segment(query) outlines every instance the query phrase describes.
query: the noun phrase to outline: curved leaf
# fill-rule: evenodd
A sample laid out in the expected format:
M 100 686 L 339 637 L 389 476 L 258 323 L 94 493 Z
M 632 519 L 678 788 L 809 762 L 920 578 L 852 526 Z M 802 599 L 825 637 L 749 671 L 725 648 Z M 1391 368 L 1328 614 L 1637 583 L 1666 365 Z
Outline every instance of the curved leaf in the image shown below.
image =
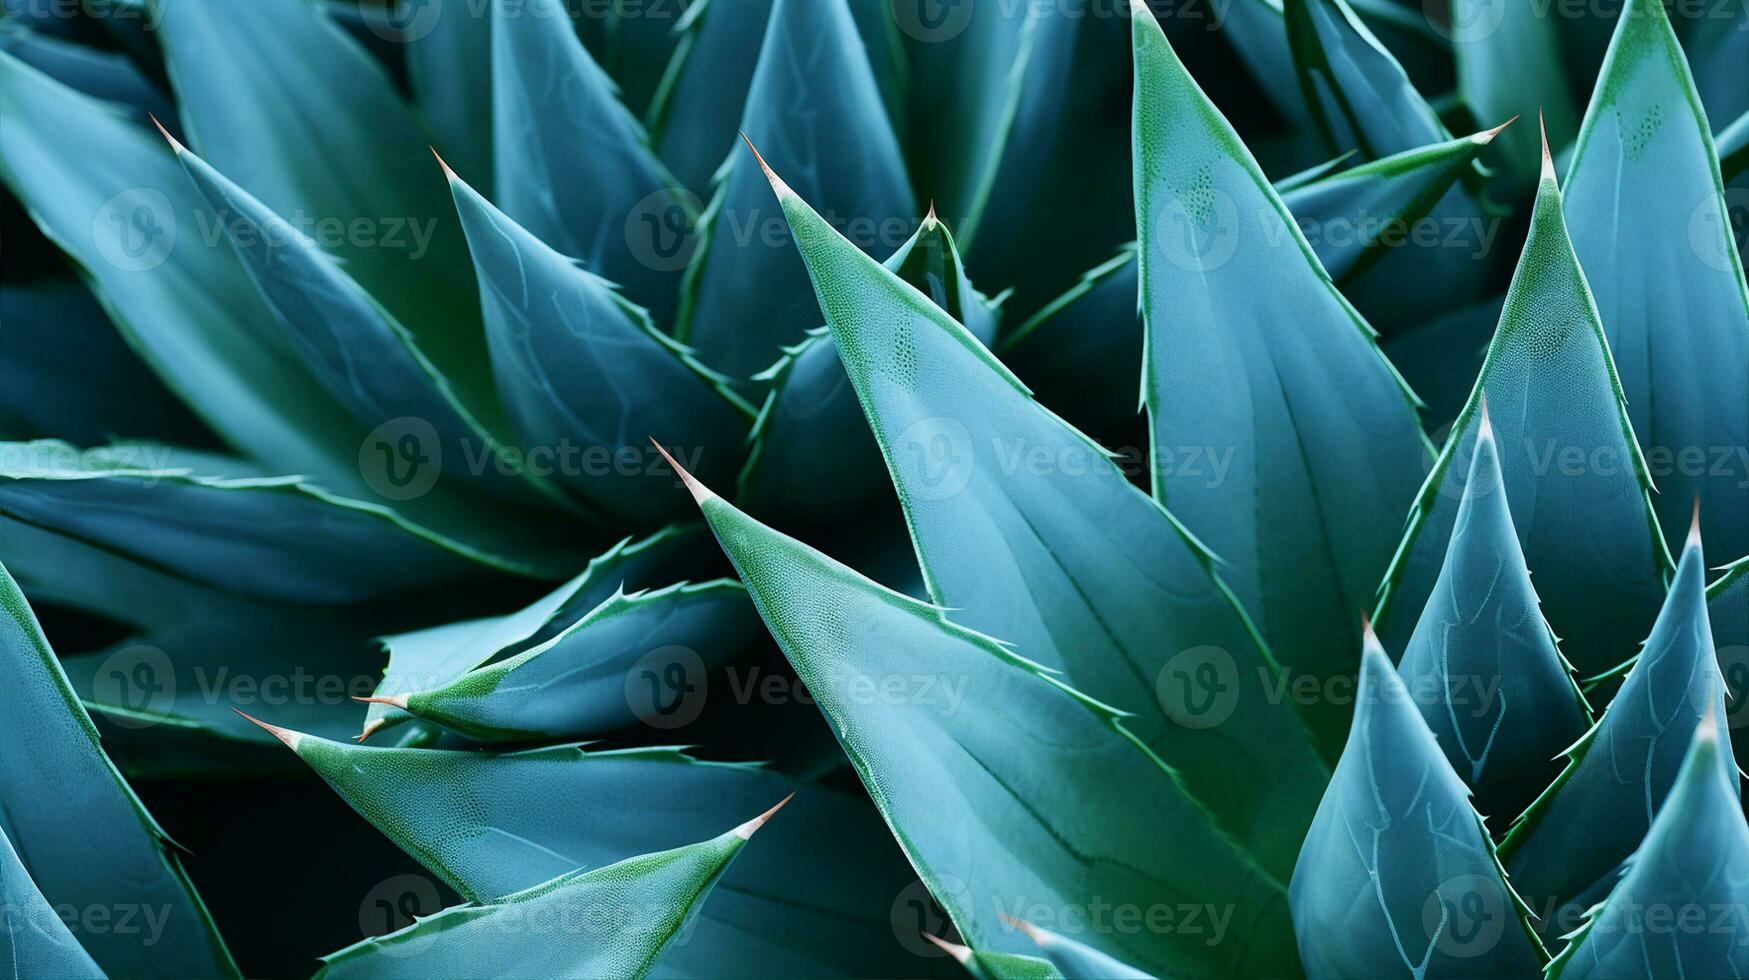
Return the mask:
M 598 735 L 642 722 L 665 728 L 680 723 L 705 672 L 744 650 L 759 630 L 743 589 L 731 579 L 695 585 L 678 585 L 650 592 L 615 594 L 553 639 L 498 662 L 469 671 L 447 684 L 389 696 L 390 705 L 479 741 L 518 741 Z M 668 675 L 677 670 L 684 679 L 671 684 Z
M 206 977 L 239 975 L 168 839 L 106 756 L 89 717 L 78 703 L 36 619 L 11 575 L 0 567 L 0 654 L 6 658 L 8 681 L 0 686 L 0 714 L 7 718 L 8 744 L 0 756 L 0 828 L 51 907 L 75 909 L 81 927 L 75 936 L 105 973 L 120 976 L 161 977 Z M 130 911 L 138 917 L 150 913 L 160 925 L 159 932 L 92 927 L 85 923 L 110 921 Z
M 262 0 L 244 7 L 222 0 L 149 0 L 189 141 L 218 170 L 230 175 L 266 207 L 318 240 L 362 287 L 407 328 L 471 412 L 489 417 L 495 404 L 465 247 L 439 177 L 423 157 L 428 140 L 381 70 L 355 42 L 303 0 Z
M 744 439 L 751 410 L 721 388 L 722 379 L 698 363 L 690 352 L 656 330 L 645 311 L 622 299 L 610 284 L 577 266 L 505 215 L 452 173 L 451 184 L 478 270 L 493 368 L 524 454 L 548 453 L 557 461 L 557 481 L 608 524 L 657 525 L 676 514 L 671 474 L 658 467 L 643 441 L 654 431 L 684 432 L 692 449 L 686 453 L 701 469 L 726 475 L 733 472 L 734 450 Z
M 1069 689 L 995 640 L 951 624 L 939 608 L 890 591 L 795 540 L 770 530 L 694 483 L 700 505 L 777 641 L 825 715 L 908 857 L 969 942 L 989 952 L 1025 952 L 1023 941 L 994 922 L 996 913 L 1020 907 L 1082 908 L 1089 896 L 1142 908 L 1193 906 L 1229 919 L 1230 928 L 1154 932 L 1121 930 L 1101 921 L 1084 940 L 1107 954 L 1163 972 L 1224 975 L 1295 973 L 1281 886 L 1208 822 L 1208 814 L 1163 763 L 1125 731 L 1117 713 Z M 963 819 L 942 821 L 942 813 L 963 814 Z
M 807 175 L 802 188 L 855 233 L 863 249 L 882 252 L 901 245 L 915 209 L 899 149 L 845 0 L 776 0 L 748 96 L 741 128 L 782 164 Z M 689 270 L 678 335 L 696 347 L 704 360 L 739 380 L 767 367 L 818 322 L 803 264 L 781 237 L 782 218 L 754 161 L 740 154 L 731 157 L 699 233 L 703 243 Z
M 1597 725 L 1567 752 L 1568 764 L 1557 779 L 1511 828 L 1501 848 L 1514 883 L 1538 911 L 1544 936 L 1563 935 L 1579 925 L 1581 913 L 1604 897 L 1617 878 L 1617 871 L 1646 835 L 1676 781 L 1697 724 L 1710 712 L 1717 719 L 1725 718 L 1725 684 L 1716 657 L 1706 606 L 1703 561 L 1698 533 L 1691 533 L 1666 601 L 1640 655 L 1631 663 L 1622 685 Z M 1734 762 L 1722 753 L 1716 756 L 1722 778 L 1727 778 L 1733 795 L 1737 794 Z
M 1136 215 L 1141 235 L 1139 278 L 1146 340 L 1142 387 L 1150 421 L 1154 496 L 1232 568 L 1231 583 L 1289 674 L 1328 679 L 1353 670 L 1354 617 L 1390 560 L 1396 533 L 1379 515 L 1397 512 L 1411 500 L 1429 451 L 1415 419 L 1415 399 L 1382 355 L 1369 328 L 1338 291 L 1248 151 L 1182 66 L 1156 22 L 1138 12 L 1133 24 L 1137 80 L 1134 121 Z M 1307 716 L 1328 751 L 1339 743 L 1346 707 L 1320 697 Z M 1224 455 L 1229 462 L 1223 474 L 1195 461 Z
M 1749 508 L 1743 505 L 1749 478 L 1749 371 L 1720 370 L 1720 365 L 1749 363 L 1749 295 L 1705 115 L 1661 2 L 1631 0 L 1622 13 L 1569 172 L 1565 194 L 1568 227 L 1597 304 L 1632 422 L 1659 492 L 1653 500 L 1668 540 L 1675 547 L 1694 498 L 1700 497 L 1703 523 L 1719 550 L 1732 555 L 1749 551 Z
M 695 0 L 677 26 L 684 35 L 668 68 L 668 78 L 655 96 L 648 115 L 651 133 L 663 160 L 685 187 L 701 190 L 710 184 L 715 173 L 729 158 L 758 60 L 747 56 L 765 37 L 774 0 Z
M 1477 118 L 1540 117 L 1555 148 L 1565 147 L 1578 130 L 1579 114 L 1558 44 L 1562 20 L 1526 3 L 1495 3 L 1490 0 L 1454 0 L 1450 13 L 1451 46 L 1455 55 L 1459 96 Z M 1525 125 L 1505 135 L 1494 160 L 1515 178 L 1513 187 L 1530 187 L 1536 179 L 1535 166 L 1539 151 L 1538 136 Z
M 1365 637 L 1352 730 L 1294 872 L 1289 894 L 1302 960 L 1311 979 L 1374 976 L 1389 972 L 1419 976 L 1520 977 L 1537 976 L 1547 956 L 1525 920 L 1525 911 L 1506 880 L 1480 816 L 1470 806 L 1468 789 L 1454 771 L 1370 628 Z
M 885 828 L 868 804 L 752 766 L 701 762 L 669 748 L 586 753 L 573 744 L 511 753 L 365 748 L 277 729 L 276 733 L 359 813 L 467 899 L 485 903 L 578 868 L 599 867 L 627 856 L 696 839 L 720 824 L 722 813 L 746 810 L 793 792 L 792 811 L 767 830 L 771 844 L 728 870 L 724 887 L 704 909 L 688 946 L 672 952 L 666 965 L 674 974 L 809 977 L 872 972 L 900 977 L 914 970 L 917 962 L 894 941 L 888 908 L 912 878 Z
M 492 67 L 492 34 L 489 23 L 482 25 L 481 9 L 470 3 L 427 3 L 422 0 L 395 0 L 390 9 L 403 41 L 409 86 L 422 120 L 432 134 L 434 148 L 448 161 L 484 186 L 491 187 L 494 146 Z
M 697 199 L 681 191 L 651 150 L 641 125 L 620 102 L 616 85 L 583 48 L 562 0 L 529 0 L 513 8 L 493 3 L 491 17 L 494 169 L 494 199 L 514 221 L 557 251 L 580 260 L 589 271 L 620 285 L 662 325 L 672 325 L 679 283 L 686 256 L 665 254 L 664 247 L 691 239 Z
M 1523 811 L 1559 772 L 1558 755 L 1591 728 L 1590 711 L 1541 613 L 1509 510 L 1494 437 L 1484 409 L 1463 494 L 1440 576 L 1400 661 L 1399 672 L 1455 774 L 1469 787 L 1481 814 L 1508 820 Z
M 4 830 L 0 828 L 0 902 L 5 910 L 5 929 L 0 931 L 0 962 L 7 963 L 15 977 L 103 978 L 104 974 L 74 937 L 63 920 L 38 889 L 20 860 Z
M 672 945 L 689 945 L 691 923 L 732 861 L 769 813 L 715 838 L 671 850 L 632 857 L 603 868 L 576 871 L 491 902 L 453 907 L 389 935 L 369 939 L 325 957 L 317 978 L 532 976 L 599 976 L 638 980 L 655 970 Z
M 1749 558 L 1741 558 L 1724 568 L 1724 572 L 1708 589 L 1708 615 L 1712 624 L 1715 645 L 1726 686 L 1727 712 L 1726 719 L 1739 769 L 1749 760 L 1749 695 Z
M 1739 914 L 1749 900 L 1749 833 L 1738 800 L 1738 775 L 1721 746 L 1716 717 L 1700 722 L 1666 802 L 1603 904 L 1589 913 L 1584 926 L 1549 969 L 1549 980 L 1585 980 L 1591 978 L 1682 976 L 1740 976 L 1749 971 L 1749 946 L 1741 941 Z M 1660 924 L 1705 922 L 1704 928 Z M 1728 928 L 1717 926 L 1728 915 Z
M 1646 635 L 1658 611 L 1669 561 L 1651 511 L 1648 482 L 1599 317 L 1564 225 L 1560 192 L 1547 156 L 1529 234 L 1478 380 L 1409 514 L 1405 537 L 1381 589 L 1375 620 L 1386 644 L 1406 641 L 1431 592 L 1452 532 L 1478 424 L 1478 403 L 1485 395 L 1500 448 L 1507 502 L 1548 620 L 1583 677 L 1623 663 L 1633 652 L 1633 637 Z

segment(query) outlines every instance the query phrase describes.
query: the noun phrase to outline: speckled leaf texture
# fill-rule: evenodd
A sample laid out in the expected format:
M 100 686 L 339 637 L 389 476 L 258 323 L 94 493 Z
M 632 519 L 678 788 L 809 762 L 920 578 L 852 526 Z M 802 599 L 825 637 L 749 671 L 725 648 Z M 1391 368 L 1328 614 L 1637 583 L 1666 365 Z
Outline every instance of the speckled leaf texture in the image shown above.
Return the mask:
M 1184 69 L 1153 17 L 1137 13 L 1133 25 L 1136 78 L 1133 131 L 1142 313 L 1146 332 L 1143 389 L 1151 427 L 1154 496 L 1227 563 L 1233 588 L 1292 677 L 1328 678 L 1352 671 L 1358 617 L 1390 559 L 1398 531 L 1377 515 L 1398 513 L 1410 503 L 1430 453 L 1417 423 L 1414 398 L 1379 351 L 1370 329 L 1338 291 L 1246 148 Z M 1345 711 L 1322 698 L 1308 715 L 1328 753 L 1340 742 Z M 1193 453 L 1229 459 L 1225 474 L 1185 462 Z

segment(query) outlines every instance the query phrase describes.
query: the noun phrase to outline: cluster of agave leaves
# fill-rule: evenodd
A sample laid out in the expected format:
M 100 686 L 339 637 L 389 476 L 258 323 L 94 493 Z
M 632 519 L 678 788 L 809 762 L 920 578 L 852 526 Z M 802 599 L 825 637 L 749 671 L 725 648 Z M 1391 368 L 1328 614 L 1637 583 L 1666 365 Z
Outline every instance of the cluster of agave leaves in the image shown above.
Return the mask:
M 1749 553 L 1749 295 L 1732 222 L 1749 179 L 1749 8 L 1716 7 L 1674 23 L 1655 0 L 1585 17 L 1459 0 L 1439 28 L 1391 0 L 1233 0 L 1210 25 L 1190 7 L 882 0 L 694 0 L 676 20 L 621 0 L 574 19 L 553 0 L 375 9 L 300 0 L 91 0 L 72 15 L 12 0 L 0 29 L 0 174 L 9 193 L 0 380 L 0 625 L 0 874 L 9 958 L 17 976 L 226 976 L 322 951 L 324 976 L 1210 976 L 1721 977 L 1749 973 L 1749 840 L 1731 745 L 1749 652 L 1749 562 L 1709 573 L 1702 552 Z

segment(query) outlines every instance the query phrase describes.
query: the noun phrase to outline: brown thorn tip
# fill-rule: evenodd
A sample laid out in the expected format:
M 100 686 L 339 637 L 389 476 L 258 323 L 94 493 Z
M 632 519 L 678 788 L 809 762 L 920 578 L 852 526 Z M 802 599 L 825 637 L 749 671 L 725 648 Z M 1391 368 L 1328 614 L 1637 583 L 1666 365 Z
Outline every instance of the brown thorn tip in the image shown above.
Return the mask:
M 702 505 L 706 500 L 715 497 L 714 492 L 700 482 L 675 460 L 661 444 L 652 436 L 650 440 L 652 444 L 680 478 L 691 493 L 697 503 Z
M 998 913 L 999 919 L 1011 928 L 1021 932 L 1025 935 L 1036 945 L 1044 949 L 1048 944 L 1049 936 L 1040 929 L 1029 922 L 1009 916 L 1003 913 Z
M 360 733 L 356 738 L 358 742 L 362 743 L 382 727 L 384 720 L 380 718 L 367 720 L 363 726 Z
M 742 824 L 734 830 L 734 834 L 745 842 L 775 814 L 791 801 L 796 793 L 792 792 L 781 801 L 760 815 Z
M 1483 145 L 1487 145 L 1499 134 L 1515 122 L 1520 117 L 1515 115 L 1503 123 L 1493 128 L 1478 133 L 1472 138 L 1474 142 Z
M 1691 522 L 1686 544 L 1690 547 L 1698 547 L 1701 542 L 1701 515 L 1700 498 L 1697 492 L 1694 498 Z
M 447 178 L 453 180 L 459 180 L 458 176 L 442 157 L 435 147 L 427 145 L 442 169 Z
M 923 932 L 922 937 L 944 951 L 958 962 L 963 964 L 970 960 L 972 952 L 968 947 L 947 941 L 927 932 Z
M 364 697 L 354 696 L 353 700 L 363 703 L 373 703 L 389 705 L 403 710 L 407 710 L 408 699 L 405 693 L 385 696 L 368 696 Z
M 755 145 L 744 131 L 740 131 L 740 135 L 750 150 L 775 191 L 780 197 L 787 196 L 793 193 L 788 186 L 771 168 Z
M 239 709 L 233 707 L 233 711 L 252 723 L 273 735 L 289 748 L 296 750 L 300 737 L 299 733 L 264 722 Z
M 1543 179 L 1551 180 L 1555 179 L 1554 165 L 1546 131 L 1546 123 L 1542 110 L 1539 106 L 1538 114 L 1539 130 L 1541 141 L 1541 175 Z
M 185 146 L 173 136 L 169 132 L 154 114 L 148 112 L 148 116 L 155 127 L 171 146 L 176 154 L 180 155 L 186 152 Z

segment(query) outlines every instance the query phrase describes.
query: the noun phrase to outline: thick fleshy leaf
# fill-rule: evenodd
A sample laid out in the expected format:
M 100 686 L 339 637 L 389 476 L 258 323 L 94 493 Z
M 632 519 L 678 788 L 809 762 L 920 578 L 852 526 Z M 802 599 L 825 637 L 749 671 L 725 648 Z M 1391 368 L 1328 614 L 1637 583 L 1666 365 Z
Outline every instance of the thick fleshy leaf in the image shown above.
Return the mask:
M 234 478 L 199 475 L 180 465 L 177 451 L 141 444 L 84 451 L 57 441 L 0 444 L 0 513 L 119 553 L 206 585 L 243 595 L 290 602 L 341 604 L 493 573 L 534 574 L 527 566 L 502 563 L 410 522 L 383 506 L 336 496 L 296 478 Z
M 867 505 L 885 493 L 885 476 L 879 451 L 870 434 L 828 328 L 821 328 L 784 353 L 783 358 L 756 378 L 771 385 L 752 435 L 752 448 L 739 480 L 738 501 L 751 512 L 789 521 L 828 523 Z M 930 214 L 914 235 L 883 265 L 916 288 L 984 343 L 993 342 L 999 316 L 998 306 L 973 289 L 947 226 Z M 832 494 L 819 494 L 816 488 L 829 483 L 836 487 Z
M 1584 911 L 1602 899 L 1617 880 L 1619 868 L 1646 835 L 1676 780 L 1696 727 L 1708 713 L 1720 721 L 1725 717 L 1725 684 L 1717 661 L 1706 605 L 1704 565 L 1698 534 L 1692 534 L 1657 622 L 1607 710 L 1594 728 L 1567 752 L 1568 764 L 1556 780 L 1512 827 L 1501 847 L 1514 883 L 1537 912 L 1544 936 L 1562 936 L 1577 927 Z M 1735 764 L 1721 752 L 1715 760 L 1734 797 L 1737 793 Z
M 0 961 L 8 964 L 14 977 L 96 978 L 102 980 L 104 974 L 74 937 L 66 924 L 40 892 L 21 862 L 4 830 L 0 827 L 0 902 L 5 910 L 5 929 L 0 931 Z
M 643 128 L 619 100 L 615 84 L 583 47 L 560 0 L 529 0 L 515 8 L 494 3 L 491 17 L 494 169 L 494 198 L 513 220 L 560 253 L 579 259 L 587 270 L 620 285 L 664 327 L 672 325 L 680 277 L 689 256 L 680 251 L 692 239 L 698 199 L 680 191 L 650 148 Z
M 999 925 L 997 914 L 1019 907 L 1079 908 L 1092 894 L 1117 905 L 1192 907 L 1228 920 L 1218 933 L 1213 919 L 1168 933 L 1116 929 L 1107 924 L 1081 938 L 1107 954 L 1164 974 L 1277 975 L 1296 972 L 1281 885 L 1208 822 L 1208 813 L 1163 763 L 1128 733 L 1116 712 L 1075 692 L 991 638 L 954 625 L 938 607 L 892 592 L 802 543 L 761 525 L 694 482 L 701 508 L 785 654 L 823 712 L 908 857 L 969 943 L 992 952 L 1031 952 L 1031 943 Z
M 1651 512 L 1650 489 L 1596 308 L 1563 223 L 1561 195 L 1547 156 L 1528 236 L 1478 382 L 1409 514 L 1406 535 L 1382 588 L 1375 619 L 1385 644 L 1406 643 L 1436 581 L 1452 533 L 1478 425 L 1480 398 L 1488 401 L 1512 517 L 1547 618 L 1582 677 L 1617 666 L 1633 654 L 1634 637 L 1646 636 L 1662 600 L 1669 561 Z
M 668 748 L 589 753 L 571 745 L 504 754 L 418 749 L 374 749 L 323 740 L 281 729 L 278 734 L 358 812 L 468 900 L 487 902 L 577 868 L 590 868 L 700 837 L 719 824 L 723 814 L 762 806 L 770 799 L 796 794 L 783 819 L 768 827 L 769 844 L 729 870 L 722 889 L 695 925 L 692 942 L 669 957 L 665 972 L 677 975 L 814 977 L 869 972 L 900 977 L 914 970 L 917 962 L 894 939 L 888 910 L 913 877 L 876 813 L 866 803 L 752 766 L 701 762 Z
M 317 978 L 544 976 L 610 977 L 637 980 L 656 970 L 671 946 L 691 943 L 691 926 L 721 877 L 764 818 L 759 818 L 715 838 L 675 849 L 632 857 L 606 867 L 575 871 L 494 901 L 450 908 L 389 935 L 369 939 L 325 957 Z
M 916 212 L 897 142 L 845 0 L 776 0 L 747 99 L 742 128 L 779 165 L 805 175 L 797 185 L 852 232 L 864 250 L 884 254 L 902 245 Z M 819 321 L 804 267 L 783 234 L 782 218 L 752 157 L 736 153 L 720 175 L 721 183 L 699 231 L 703 243 L 689 272 L 678 336 L 696 347 L 705 361 L 740 380 L 766 368 Z
M 171 977 L 235 976 L 239 975 L 168 839 L 105 755 L 89 717 L 78 703 L 34 615 L 11 575 L 0 567 L 0 654 L 6 658 L 7 682 L 0 685 L 0 712 L 7 720 L 8 744 L 0 756 L 0 827 L 50 907 L 75 909 L 75 938 L 103 971 L 114 976 Z M 155 930 L 109 928 L 123 913 L 157 924 Z
M 431 132 L 434 148 L 452 165 L 485 187 L 491 187 L 494 148 L 492 65 L 492 33 L 479 8 L 469 3 L 428 3 L 423 0 L 394 0 L 389 9 L 404 46 L 409 86 L 425 127 Z
M 1483 119 L 1517 116 L 1542 119 L 1554 148 L 1565 147 L 1578 130 L 1579 114 L 1574 94 L 1570 91 L 1558 41 L 1564 21 L 1525 3 L 1495 3 L 1490 0 L 1453 0 L 1450 13 L 1450 36 L 1457 67 L 1458 93 L 1471 112 Z M 1514 187 L 1532 187 L 1537 176 L 1538 135 L 1527 125 L 1505 134 L 1492 161 L 1515 177 Z
M 644 722 L 656 727 L 676 727 L 683 711 L 697 715 L 696 699 L 688 699 L 708 671 L 744 650 L 758 634 L 757 620 L 742 588 L 730 579 L 696 585 L 678 585 L 650 592 L 616 593 L 559 635 L 508 658 L 470 671 L 445 685 L 389 696 L 390 705 L 479 741 L 527 742 L 535 739 L 593 736 Z
M 356 462 L 363 431 L 299 363 L 279 332 L 259 329 L 273 317 L 230 249 L 205 247 L 198 234 L 214 218 L 161 139 L 122 118 L 110 107 L 79 94 L 0 51 L 0 125 L 8 135 L 0 145 L 0 176 L 30 211 L 38 226 L 78 264 L 105 309 L 145 362 L 226 441 L 285 472 L 302 472 L 343 492 L 366 490 Z
M 1566 216 L 1575 249 L 1593 292 L 1634 427 L 1659 494 L 1653 499 L 1668 541 L 1677 545 L 1694 498 L 1700 497 L 1703 524 L 1721 554 L 1749 552 L 1749 513 L 1744 490 L 1749 474 L 1749 370 L 1720 370 L 1722 364 L 1749 364 L 1749 295 L 1707 122 L 1661 2 L 1631 0 L 1623 11 L 1578 143 L 1565 190 Z
M 1415 399 L 1383 357 L 1367 324 L 1342 297 L 1248 151 L 1184 69 L 1155 21 L 1139 14 L 1133 23 L 1136 70 L 1134 141 L 1141 305 L 1146 337 L 1142 382 L 1152 441 L 1154 496 L 1231 567 L 1231 583 L 1290 676 L 1325 679 L 1351 672 L 1357 636 L 1354 611 L 1367 601 L 1395 546 L 1396 531 L 1378 515 L 1399 512 L 1412 499 L 1429 453 L 1415 418 Z M 1328 754 L 1341 742 L 1347 707 L 1320 697 L 1307 714 Z
M 1011 922 L 1035 942 L 1064 980 L 1152 980 L 1151 975 L 1132 967 L 1066 936 L 1022 922 Z
M 702 567 L 695 550 L 708 544 L 702 524 L 669 527 L 634 544 L 628 537 L 591 561 L 582 573 L 534 603 L 508 614 L 458 622 L 385 637 L 382 642 L 390 658 L 381 682 L 372 693 L 379 698 L 445 686 L 474 668 L 551 641 L 618 592 L 636 592 L 685 578 Z M 408 720 L 411 716 L 380 700 L 371 702 L 362 739 L 383 728 Z
M 78 91 L 104 101 L 133 107 L 162 119 L 174 118 L 174 104 L 125 54 L 76 43 L 32 30 L 17 29 L 16 21 L 9 17 L 0 21 L 0 49 L 49 76 Z
M 1749 55 L 1749 5 L 1729 4 L 1705 8 L 1703 12 L 1684 10 L 1681 33 L 1682 45 L 1694 75 L 1695 86 L 1709 116 L 1718 124 L 1749 111 L 1749 74 L 1742 70 Z
M 489 414 L 494 402 L 465 247 L 439 174 L 424 155 L 428 140 L 381 70 L 355 42 L 303 0 L 265 0 L 242 7 L 224 0 L 150 0 L 189 141 L 206 160 L 345 264 L 349 275 L 407 328 L 471 412 Z
M 1468 789 L 1448 760 L 1371 630 L 1365 636 L 1352 730 L 1293 875 L 1289 896 L 1302 960 L 1312 980 L 1394 974 L 1415 976 L 1536 977 L 1546 957 L 1501 869 L 1482 819 L 1471 806 Z
M 942 939 L 924 931 L 923 938 L 944 952 L 963 968 L 968 975 L 976 980 L 1061 980 L 1061 975 L 1050 961 L 1040 957 L 1008 953 L 981 951 Z
M 1126 722 L 1137 738 L 1183 775 L 1186 784 L 1263 866 L 1285 877 L 1326 775 L 1298 713 L 1272 686 L 1284 680 L 1198 543 L 1124 476 L 1100 446 L 1050 414 L 970 333 L 914 288 L 864 255 L 774 176 L 774 185 L 814 282 L 822 310 L 899 494 L 932 599 L 963 625 L 1013 644 L 1024 656 L 1064 673 L 1066 682 L 1089 696 L 1134 715 Z M 1231 767 L 1239 760 L 1258 780 L 1233 780 Z
M 655 327 L 644 310 L 623 299 L 612 285 L 559 254 L 452 174 L 450 183 L 474 254 L 494 371 L 523 454 L 549 453 L 556 462 L 557 482 L 609 525 L 653 526 L 677 514 L 672 474 L 659 465 L 646 440 L 652 432 L 683 432 L 687 447 L 683 454 L 708 473 L 732 474 L 752 410 L 722 388 L 721 380 Z
M 1400 663 L 1400 675 L 1451 766 L 1470 789 L 1479 812 L 1504 822 L 1521 813 L 1560 771 L 1559 754 L 1591 728 L 1591 714 L 1540 610 L 1508 506 L 1495 441 L 1484 410 L 1444 565 Z
M 652 104 L 649 114 L 651 132 L 662 158 L 685 187 L 701 190 L 709 185 L 715 172 L 728 160 L 736 138 L 736 121 L 741 119 L 757 61 L 746 53 L 756 50 L 766 33 L 774 0 L 695 0 L 678 26 L 685 35 L 668 70 L 670 77 Z
M 1685 761 L 1661 810 L 1602 905 L 1589 913 L 1583 928 L 1550 967 L 1549 980 L 1589 980 L 1593 978 L 1724 977 L 1749 974 L 1749 946 L 1742 942 L 1740 912 L 1749 902 L 1749 833 L 1739 804 L 1738 775 L 1723 747 L 1715 719 L 1704 720 L 1689 743 Z M 1703 923 L 1673 927 L 1665 923 Z
M 1423 323 L 1384 340 L 1383 351 L 1423 402 L 1423 423 L 1434 445 L 1442 447 L 1453 423 L 1468 400 L 1501 315 L 1505 298 L 1503 293 L 1482 302 L 1437 315 Z
M 1708 588 L 1708 613 L 1713 629 L 1715 646 L 1726 684 L 1727 712 L 1726 719 L 1739 769 L 1749 762 L 1749 558 L 1741 558 L 1725 567 L 1723 574 Z

